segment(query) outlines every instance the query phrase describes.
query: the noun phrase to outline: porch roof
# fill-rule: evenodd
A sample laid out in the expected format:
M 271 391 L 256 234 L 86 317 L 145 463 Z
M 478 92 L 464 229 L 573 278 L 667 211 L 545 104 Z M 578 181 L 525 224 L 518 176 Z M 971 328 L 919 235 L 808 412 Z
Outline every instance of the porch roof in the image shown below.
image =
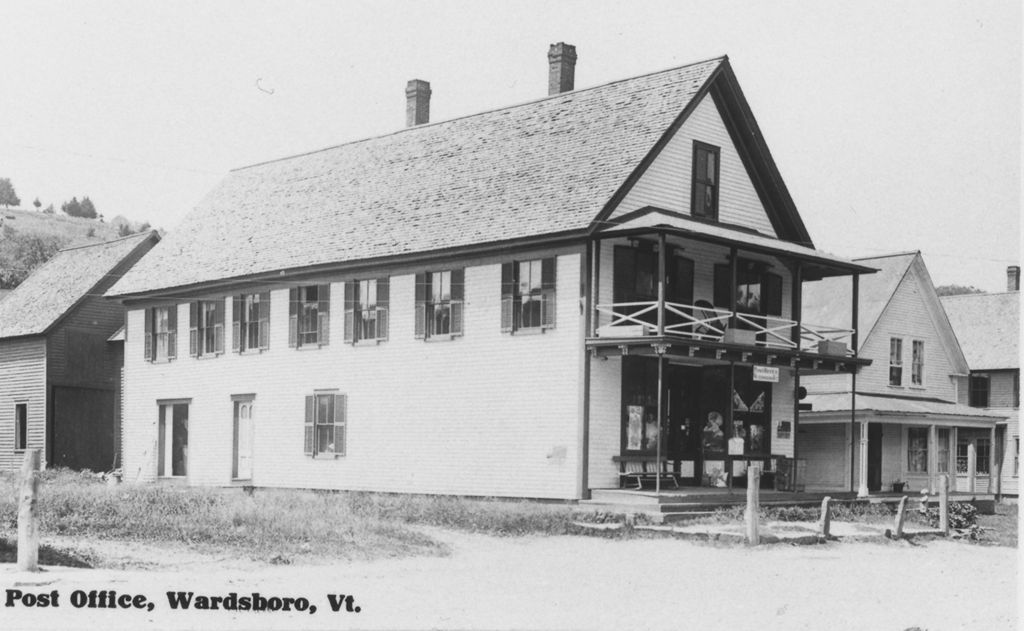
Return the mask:
M 695 220 L 684 214 L 651 206 L 647 206 L 607 223 L 594 235 L 599 237 L 628 236 L 646 233 L 661 232 L 737 248 L 744 251 L 768 254 L 801 261 L 804 265 L 804 277 L 809 280 L 833 276 L 875 273 L 877 268 L 853 262 L 801 244 L 782 240 L 743 228 Z
M 939 400 L 864 393 L 858 392 L 856 396 L 856 412 L 869 414 L 881 417 L 890 416 L 908 420 L 914 418 L 926 418 L 939 424 L 985 423 L 987 425 L 1007 420 L 1007 414 Z M 851 410 L 851 393 L 847 391 L 830 393 L 810 394 L 802 401 L 812 405 L 812 411 L 801 411 L 801 422 L 834 422 L 838 418 L 848 421 Z

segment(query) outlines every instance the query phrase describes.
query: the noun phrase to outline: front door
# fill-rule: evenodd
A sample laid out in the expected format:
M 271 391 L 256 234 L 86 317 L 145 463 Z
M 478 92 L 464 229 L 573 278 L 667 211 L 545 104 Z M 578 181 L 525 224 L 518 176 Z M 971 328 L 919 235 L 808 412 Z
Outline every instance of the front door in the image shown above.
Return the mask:
M 673 462 L 673 466 L 682 483 L 687 484 L 699 485 L 701 481 L 701 451 L 699 414 L 700 368 L 678 366 L 669 366 L 667 383 L 668 419 L 669 424 L 667 457 Z
M 252 471 L 253 447 L 252 443 L 253 423 L 253 400 L 235 400 L 234 405 L 233 434 L 233 459 L 232 478 L 238 480 L 248 480 L 252 478 Z
M 882 476 L 882 424 L 878 423 L 868 423 L 868 441 L 867 454 L 868 460 L 867 485 L 869 492 L 876 492 L 881 490 L 882 484 L 881 480 Z

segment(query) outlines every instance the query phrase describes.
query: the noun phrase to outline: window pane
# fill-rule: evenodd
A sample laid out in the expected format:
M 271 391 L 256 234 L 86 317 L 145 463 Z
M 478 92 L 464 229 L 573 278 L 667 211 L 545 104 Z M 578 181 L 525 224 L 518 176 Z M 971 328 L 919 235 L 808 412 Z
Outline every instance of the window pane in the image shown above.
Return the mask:
M 927 472 L 928 452 L 928 428 L 908 428 L 908 471 L 913 472 Z
M 708 151 L 706 154 L 706 168 L 705 177 L 707 182 L 712 185 L 715 184 L 716 156 L 713 152 Z

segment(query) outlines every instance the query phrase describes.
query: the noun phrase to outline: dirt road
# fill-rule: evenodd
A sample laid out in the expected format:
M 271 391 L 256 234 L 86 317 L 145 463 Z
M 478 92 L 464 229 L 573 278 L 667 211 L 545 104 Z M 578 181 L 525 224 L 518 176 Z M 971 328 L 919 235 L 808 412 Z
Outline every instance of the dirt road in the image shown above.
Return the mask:
M 18 573 L 11 564 L 0 566 L 0 586 L 6 606 L 0 607 L 0 629 L 74 628 L 89 629 L 688 629 L 930 629 L 1016 629 L 1017 549 L 932 540 L 922 543 L 833 543 L 815 546 L 718 547 L 665 538 L 622 540 L 582 537 L 503 538 L 438 532 L 452 546 L 451 556 L 315 565 L 270 566 L 246 561 L 174 554 L 138 547 L 126 553 L 161 565 L 147 570 L 103 570 L 52 568 L 41 574 Z M 309 606 L 304 612 L 197 611 L 198 595 L 225 597 L 235 591 L 238 602 L 258 591 L 260 598 L 305 598 Z M 167 592 L 194 593 L 190 610 L 172 609 Z M 31 593 L 37 604 L 56 590 L 58 606 L 25 607 Z M 94 604 L 122 601 L 128 609 L 87 607 L 92 591 Z M 333 594 L 340 612 L 333 612 L 328 594 Z M 79 609 L 71 601 L 86 601 Z

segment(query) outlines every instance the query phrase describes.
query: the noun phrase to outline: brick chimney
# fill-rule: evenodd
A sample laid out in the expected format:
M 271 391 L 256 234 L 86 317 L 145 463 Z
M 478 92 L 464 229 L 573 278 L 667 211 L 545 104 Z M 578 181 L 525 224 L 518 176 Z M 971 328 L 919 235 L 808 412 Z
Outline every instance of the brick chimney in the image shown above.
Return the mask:
M 550 45 L 548 56 L 550 68 L 549 75 L 549 95 L 553 95 L 574 90 L 574 82 L 575 66 L 577 59 L 575 46 L 560 42 Z
M 1007 266 L 1007 292 L 1020 291 L 1020 266 Z
M 429 82 L 423 80 L 415 79 L 409 81 L 406 88 L 407 104 L 406 110 L 407 118 L 407 127 L 429 123 L 429 110 L 431 91 Z

